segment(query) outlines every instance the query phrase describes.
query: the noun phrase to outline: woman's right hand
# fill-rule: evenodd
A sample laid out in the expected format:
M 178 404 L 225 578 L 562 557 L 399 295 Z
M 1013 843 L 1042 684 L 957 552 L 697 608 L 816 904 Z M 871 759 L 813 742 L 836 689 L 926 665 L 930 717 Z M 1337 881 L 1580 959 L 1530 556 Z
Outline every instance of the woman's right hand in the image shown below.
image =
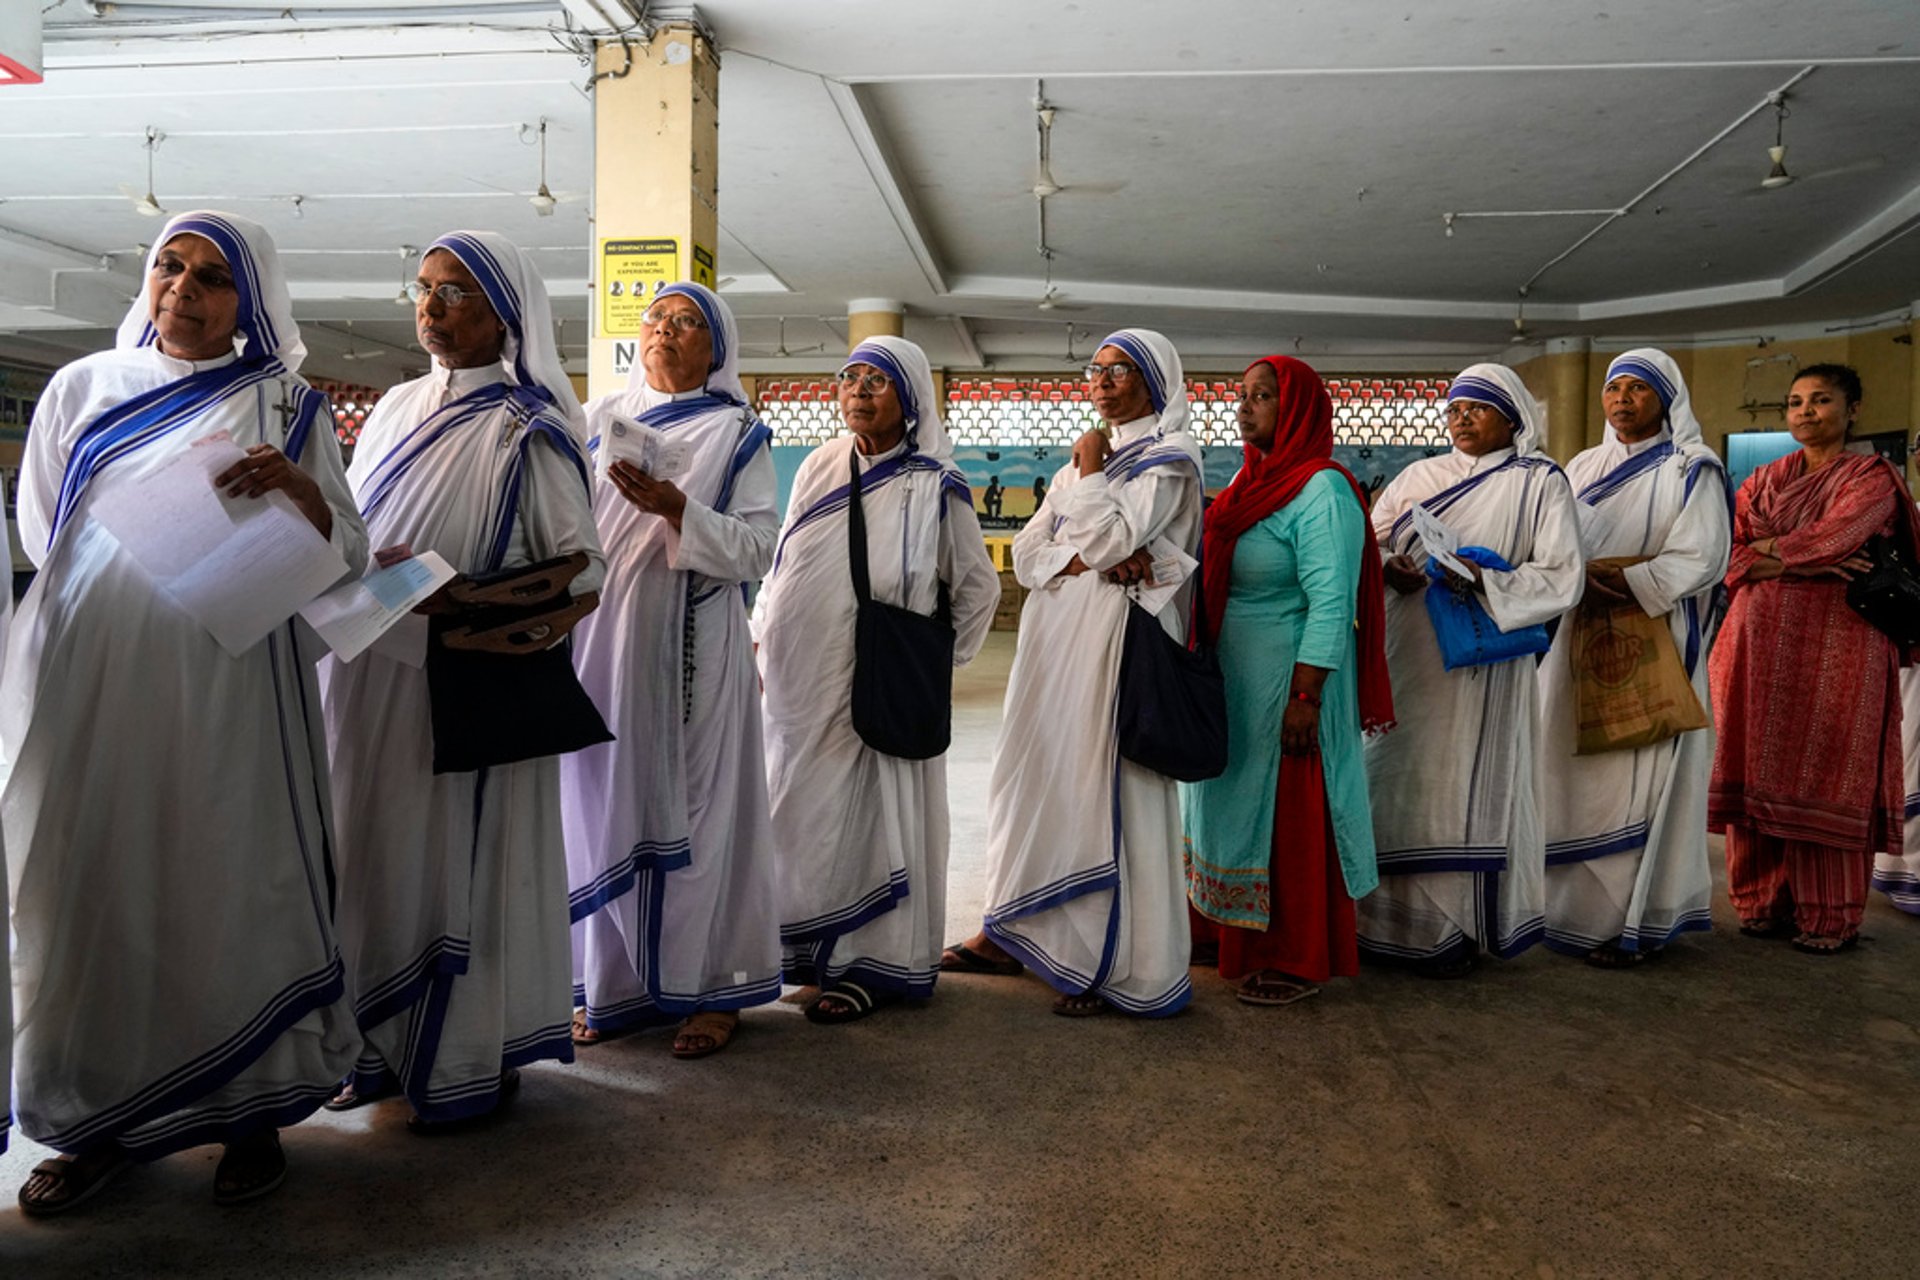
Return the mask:
M 1411 557 L 1405 554 L 1398 554 L 1388 558 L 1383 564 L 1383 574 L 1389 586 L 1401 594 L 1411 594 L 1424 589 L 1428 584 L 1427 576 Z

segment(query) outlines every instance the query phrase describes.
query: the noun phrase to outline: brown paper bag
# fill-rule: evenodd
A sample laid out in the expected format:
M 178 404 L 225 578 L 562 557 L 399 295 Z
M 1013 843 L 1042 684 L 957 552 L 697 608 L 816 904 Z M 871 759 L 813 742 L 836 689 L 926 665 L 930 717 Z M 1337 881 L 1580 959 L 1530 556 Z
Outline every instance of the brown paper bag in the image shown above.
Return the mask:
M 1709 720 L 1690 683 L 1672 639 L 1667 619 L 1648 616 L 1632 601 L 1618 603 L 1589 594 L 1567 621 L 1574 629 L 1570 651 L 1576 690 L 1577 756 L 1639 748 L 1706 726 Z M 1602 559 L 1595 564 L 1621 567 L 1640 562 L 1644 557 Z

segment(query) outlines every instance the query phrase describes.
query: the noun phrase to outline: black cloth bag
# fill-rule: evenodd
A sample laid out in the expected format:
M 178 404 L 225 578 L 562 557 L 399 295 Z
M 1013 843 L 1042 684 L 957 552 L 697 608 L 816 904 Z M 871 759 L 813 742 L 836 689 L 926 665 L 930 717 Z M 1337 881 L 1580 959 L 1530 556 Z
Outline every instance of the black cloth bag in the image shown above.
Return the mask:
M 1911 649 L 1920 644 L 1920 579 L 1902 540 L 1876 534 L 1864 545 L 1863 552 L 1872 562 L 1872 568 L 1849 581 L 1846 592 L 1846 602 L 1853 611 L 1904 649 Z
M 512 598 L 514 583 L 538 582 L 550 589 L 535 599 L 516 599 L 510 604 L 487 603 L 431 616 L 427 668 L 433 736 L 433 773 L 473 772 L 488 766 L 563 754 L 614 739 L 573 669 L 570 637 L 538 648 L 552 617 L 578 616 L 565 582 L 573 575 L 555 572 L 562 559 L 473 577 L 461 585 L 463 593 L 479 597 Z M 528 648 L 517 652 L 468 647 L 463 638 L 477 632 L 506 633 L 516 621 L 525 623 Z
M 1169 635 L 1149 612 L 1130 600 L 1120 668 L 1116 727 L 1119 753 L 1126 759 L 1178 781 L 1195 782 L 1221 776 L 1228 764 L 1227 708 L 1224 681 L 1214 646 L 1204 637 L 1204 585 L 1198 565 L 1193 576 L 1196 584 L 1192 648 Z
M 872 599 L 866 533 L 862 504 L 858 450 L 850 455 L 851 474 L 848 505 L 849 557 L 856 603 L 855 654 L 851 696 L 851 716 L 854 729 L 866 745 L 883 754 L 908 759 L 928 759 L 946 752 L 951 738 L 951 694 L 955 639 L 947 584 L 940 581 L 936 611 L 931 617 Z

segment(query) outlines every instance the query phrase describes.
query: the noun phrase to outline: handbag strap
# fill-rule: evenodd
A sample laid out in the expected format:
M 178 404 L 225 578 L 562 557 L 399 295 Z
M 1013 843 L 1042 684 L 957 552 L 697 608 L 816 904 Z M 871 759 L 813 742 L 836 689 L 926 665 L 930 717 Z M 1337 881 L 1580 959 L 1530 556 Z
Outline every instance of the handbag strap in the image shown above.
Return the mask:
M 857 447 L 850 455 L 850 475 L 848 504 L 849 562 L 856 602 L 862 605 L 872 602 L 866 530 L 861 495 L 861 474 Z M 943 622 L 951 623 L 950 591 L 946 580 L 937 578 L 938 590 L 936 608 L 933 617 Z
M 871 600 L 867 539 L 861 496 L 861 474 L 857 447 L 849 452 L 851 472 L 848 503 L 849 561 L 856 601 L 863 606 Z

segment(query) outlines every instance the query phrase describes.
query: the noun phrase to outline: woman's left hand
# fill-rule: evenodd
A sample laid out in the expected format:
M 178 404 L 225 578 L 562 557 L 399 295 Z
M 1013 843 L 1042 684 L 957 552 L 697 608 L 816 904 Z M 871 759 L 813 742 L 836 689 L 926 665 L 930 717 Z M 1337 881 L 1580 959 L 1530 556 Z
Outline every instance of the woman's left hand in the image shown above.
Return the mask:
M 332 511 L 317 483 L 273 445 L 261 444 L 249 447 L 244 458 L 215 477 L 214 484 L 230 497 L 260 498 L 275 490 L 282 491 L 325 539 L 331 537 Z
M 1296 698 L 1289 698 L 1282 720 L 1282 751 L 1288 755 L 1308 755 L 1317 753 L 1320 748 L 1318 730 L 1320 715 L 1319 704 Z
M 680 530 L 687 499 L 684 493 L 668 480 L 655 479 L 629 462 L 622 460 L 611 464 L 607 475 L 621 495 L 642 511 L 662 516 L 676 531 Z

